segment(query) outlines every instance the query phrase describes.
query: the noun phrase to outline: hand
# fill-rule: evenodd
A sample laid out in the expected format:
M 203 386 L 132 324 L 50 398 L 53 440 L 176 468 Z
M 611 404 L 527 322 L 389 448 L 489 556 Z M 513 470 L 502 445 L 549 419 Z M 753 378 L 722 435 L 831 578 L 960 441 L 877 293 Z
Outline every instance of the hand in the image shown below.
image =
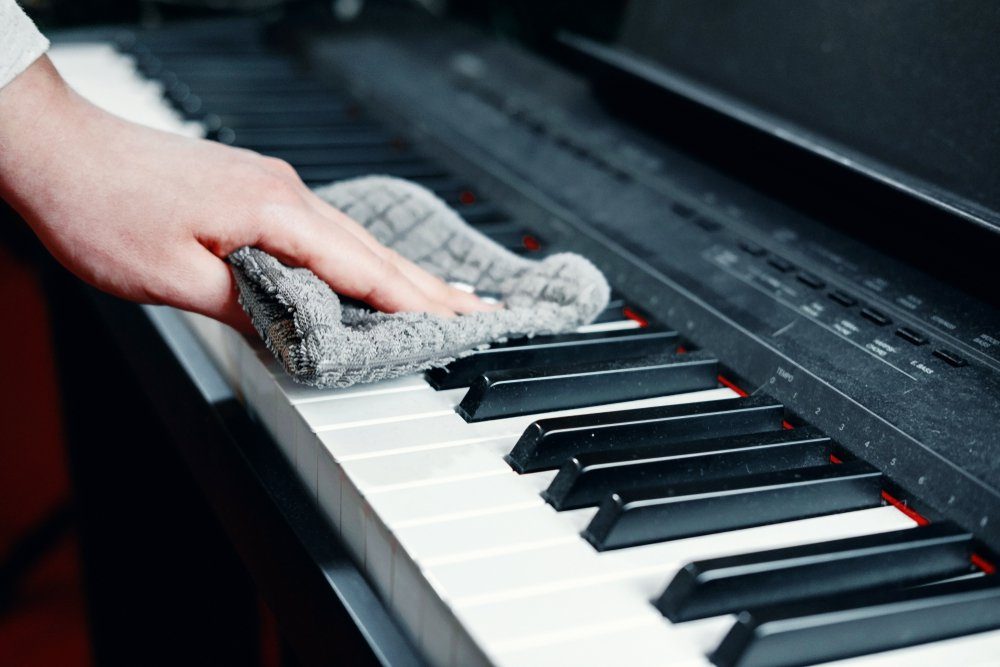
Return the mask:
M 236 300 L 235 281 L 224 257 L 243 245 L 260 247 L 287 264 L 308 267 L 340 294 L 364 301 L 383 312 L 425 311 L 445 316 L 493 308 L 472 295 L 454 288 L 378 243 L 364 228 L 308 191 L 289 164 L 245 150 L 161 132 L 130 123 L 91 105 L 65 85 L 47 57 L 42 57 L 0 92 L 0 194 L 19 211 L 51 253 L 73 273 L 98 288 L 133 301 L 170 305 L 204 314 L 245 330 L 249 322 Z

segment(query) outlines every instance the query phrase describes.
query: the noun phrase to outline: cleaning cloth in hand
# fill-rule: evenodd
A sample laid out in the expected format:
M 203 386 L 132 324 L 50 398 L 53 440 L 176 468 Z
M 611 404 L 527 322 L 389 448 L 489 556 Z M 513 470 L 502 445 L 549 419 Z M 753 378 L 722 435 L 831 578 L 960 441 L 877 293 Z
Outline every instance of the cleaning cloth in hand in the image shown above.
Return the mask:
M 505 249 L 465 223 L 448 205 L 422 186 L 396 178 L 372 176 L 337 183 L 315 190 L 319 196 L 367 228 L 378 240 L 445 281 L 473 286 L 478 294 L 488 293 L 502 300 L 504 309 L 445 318 L 425 313 L 381 313 L 334 293 L 328 285 L 307 269 L 288 267 L 260 249 L 244 247 L 230 255 L 242 304 L 265 343 L 288 372 L 297 382 L 318 387 L 341 387 L 380 380 L 443 365 L 489 343 L 507 338 L 567 332 L 591 321 L 608 305 L 609 287 L 600 271 L 584 258 L 573 254 L 555 254 L 538 261 L 527 260 Z

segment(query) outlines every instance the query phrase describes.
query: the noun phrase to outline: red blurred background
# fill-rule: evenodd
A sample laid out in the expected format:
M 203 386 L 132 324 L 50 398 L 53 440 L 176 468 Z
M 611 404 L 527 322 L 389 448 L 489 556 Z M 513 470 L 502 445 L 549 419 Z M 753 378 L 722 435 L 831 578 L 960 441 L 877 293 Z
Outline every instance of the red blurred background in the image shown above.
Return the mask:
M 51 344 L 51 333 L 43 295 L 36 270 L 0 245 L 0 300 L 19 327 L 0 327 L 0 376 L 4 380 L 0 386 L 0 557 L 5 566 L 15 565 L 17 547 L 48 521 L 55 533 L 37 558 L 11 574 L 15 575 L 0 608 L 0 663 L 25 667 L 56 665 L 74 666 L 90 664 L 83 594 L 80 579 L 76 539 L 71 520 L 63 511 L 71 504 L 65 451 L 61 438 L 59 401 Z

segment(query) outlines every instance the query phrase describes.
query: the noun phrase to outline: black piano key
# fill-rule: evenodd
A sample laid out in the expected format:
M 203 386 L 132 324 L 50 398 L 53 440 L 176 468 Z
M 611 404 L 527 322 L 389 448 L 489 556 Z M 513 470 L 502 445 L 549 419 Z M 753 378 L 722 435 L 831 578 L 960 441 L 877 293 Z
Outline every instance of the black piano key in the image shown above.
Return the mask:
M 360 113 L 350 109 L 342 112 L 328 111 L 306 112 L 258 112 L 251 109 L 242 111 L 226 112 L 211 112 L 198 117 L 209 131 L 217 131 L 224 126 L 236 129 L 253 129 L 310 127 L 340 125 L 350 125 L 362 120 Z
M 505 225 L 491 228 L 486 228 L 479 230 L 501 246 L 510 249 L 523 249 L 527 245 L 536 245 L 541 246 L 542 239 L 529 230 L 520 226 L 513 225 L 509 226 Z M 461 214 L 466 217 L 468 216 L 467 211 L 462 210 Z
M 737 621 L 711 656 L 711 660 L 719 667 L 798 667 L 859 656 L 983 632 L 1000 628 L 1000 580 L 994 575 L 932 585 L 863 594 L 854 593 L 807 603 L 770 607 L 740 613 Z
M 268 72 L 272 70 L 302 69 L 293 59 L 283 55 L 267 53 L 259 50 L 255 53 L 234 53 L 223 50 L 212 52 L 186 52 L 179 49 L 170 49 L 159 47 L 153 47 L 136 54 L 137 59 L 148 65 L 160 64 L 164 68 L 180 71 L 201 71 L 226 73 L 230 70 L 243 71 Z
M 668 354 L 634 359 L 538 369 L 524 369 L 492 371 L 480 376 L 471 386 L 456 410 L 466 421 L 473 422 L 526 414 L 628 401 L 665 395 L 710 389 L 717 386 L 717 361 L 707 355 L 696 353 L 684 355 Z
M 268 150 L 265 154 L 285 160 L 294 166 L 300 166 L 305 167 L 319 165 L 362 164 L 371 165 L 408 163 L 423 161 L 420 157 L 411 152 L 399 150 L 391 146 L 373 147 L 351 147 L 300 148 L 285 148 Z
M 206 63 L 191 66 L 178 62 L 169 62 L 153 57 L 137 60 L 137 66 L 146 76 L 170 81 L 177 80 L 233 80 L 252 81 L 263 77 L 276 78 L 284 77 L 295 78 L 302 76 L 303 70 L 299 65 L 285 61 L 268 61 L 249 66 L 245 63 L 233 62 Z
M 475 225 L 482 225 L 493 222 L 500 222 L 508 220 L 507 215 L 495 205 L 487 202 L 478 202 L 473 204 L 463 205 L 459 203 L 452 203 L 452 206 L 463 219 L 470 224 Z M 517 238 L 515 248 L 523 248 L 525 236 L 523 234 Z M 489 231 L 486 229 L 481 229 L 485 234 Z
M 224 136 L 218 136 L 217 140 L 227 144 L 251 149 L 260 152 L 277 151 L 302 148 L 319 149 L 366 148 L 380 148 L 392 146 L 393 139 L 388 133 L 366 129 L 352 129 L 317 133 L 289 131 L 281 132 L 256 131 L 259 136 L 254 137 L 252 131 L 227 132 Z
M 862 461 L 852 462 L 715 480 L 668 485 L 635 493 L 614 493 L 604 500 L 582 535 L 599 551 L 684 538 L 873 507 L 881 505 L 882 473 Z
M 445 201 L 457 208 L 469 206 L 473 206 L 484 201 L 482 197 L 474 195 L 468 186 L 454 180 L 452 187 L 436 189 L 436 194 Z
M 328 165 L 297 167 L 299 177 L 309 185 L 322 185 L 334 181 L 366 175 L 373 173 L 372 164 Z M 418 180 L 428 178 L 437 178 L 446 176 L 447 172 L 437 165 L 425 162 L 402 163 L 379 165 L 377 170 L 378 174 Z
M 289 91 L 285 90 L 271 91 L 257 87 L 246 90 L 235 90 L 221 91 L 214 88 L 194 91 L 182 99 L 178 99 L 180 90 L 179 86 L 174 93 L 168 92 L 168 97 L 178 103 L 196 108 L 200 104 L 200 108 L 209 109 L 217 108 L 222 110 L 233 109 L 238 110 L 256 105 L 260 105 L 270 110 L 300 104 L 307 106 L 335 104 L 339 107 L 344 108 L 354 103 L 347 97 L 332 91 L 317 88 L 310 90 Z
M 285 137 L 300 136 L 303 145 L 315 145 L 310 142 L 311 136 L 316 138 L 340 136 L 349 137 L 355 134 L 375 133 L 379 131 L 378 126 L 366 120 L 356 119 L 331 123 L 323 125 L 297 125 L 281 127 L 254 127 L 219 125 L 221 119 L 210 119 L 202 123 L 206 128 L 206 136 L 222 143 L 241 145 L 242 137 L 247 137 L 246 144 L 252 144 L 257 139 L 260 146 L 273 145 L 283 145 L 279 142 Z
M 259 117 L 265 114 L 269 117 L 278 116 L 288 117 L 302 114 L 315 115 L 323 114 L 339 118 L 350 118 L 355 107 L 341 100 L 322 97 L 313 99 L 291 95 L 283 98 L 267 99 L 256 99 L 250 95 L 244 103 L 214 104 L 203 102 L 199 96 L 192 96 L 177 105 L 177 109 L 187 118 L 198 119 L 210 113 L 225 115 L 245 114 L 252 117 Z
M 569 334 L 558 336 L 543 336 L 532 339 L 523 339 L 516 345 L 494 346 L 457 360 L 446 367 L 433 369 L 425 375 L 435 389 L 451 389 L 470 385 L 478 376 L 491 371 L 564 365 L 568 364 L 601 362 L 673 351 L 677 338 L 676 332 L 662 331 L 644 331 L 636 334 L 592 336 Z
M 477 203 L 484 201 L 481 196 L 476 196 L 474 200 L 470 200 L 462 193 L 467 193 L 471 191 L 470 186 L 463 181 L 452 177 L 439 179 L 431 184 L 425 186 L 434 191 L 437 196 L 459 210 L 466 206 L 471 206 Z
M 612 493 L 630 493 L 696 480 L 703 482 L 721 478 L 829 464 L 833 446 L 832 440 L 813 428 L 799 429 L 648 446 L 631 450 L 614 450 L 581 454 L 565 462 L 542 496 L 559 511 L 595 505 Z
M 355 121 L 349 124 L 336 124 L 325 126 L 314 126 L 254 128 L 240 128 L 224 127 L 211 130 L 212 138 L 222 143 L 248 147 L 291 147 L 323 145 L 323 141 L 335 141 L 350 142 L 356 140 L 375 140 L 384 139 L 387 144 L 390 136 L 370 121 Z
M 123 49 L 136 56 L 153 55 L 161 58 L 202 56 L 207 57 L 224 55 L 229 56 L 259 56 L 268 55 L 267 49 L 262 43 L 249 41 L 245 42 L 228 44 L 223 47 L 216 43 L 210 44 L 201 44 L 162 42 L 154 44 L 146 43 L 146 37 L 142 37 L 144 42 L 130 45 L 123 45 Z
M 616 305 L 610 305 L 598 314 L 593 321 L 595 323 L 602 323 L 622 320 L 626 318 L 623 314 L 623 306 L 615 304 Z
M 211 76 L 197 76 L 187 75 L 183 80 L 175 74 L 160 76 L 168 98 L 177 103 L 192 94 L 199 94 L 213 91 L 217 92 L 246 93 L 257 91 L 272 93 L 287 93 L 291 94 L 324 90 L 323 86 L 314 79 L 304 76 L 282 77 L 259 75 L 253 78 L 223 78 Z
M 952 524 L 945 522 L 922 527 L 693 562 L 681 569 L 656 602 L 657 608 L 674 623 L 737 612 L 741 610 L 803 601 L 816 598 L 883 587 L 900 587 L 962 575 L 970 571 L 973 548 L 973 536 Z
M 598 331 L 576 332 L 553 335 L 541 335 L 533 337 L 527 337 L 513 338 L 491 344 L 491 348 L 505 348 L 526 346 L 542 342 L 565 342 L 598 340 L 625 335 L 639 335 L 646 332 L 635 330 L 626 330 L 614 332 Z M 486 294 L 481 292 L 477 293 Z
M 709 438 L 781 430 L 785 410 L 782 405 L 766 395 L 748 397 L 544 419 L 536 421 L 527 428 L 505 459 L 519 474 L 558 467 L 571 457 L 590 452 L 627 449 L 643 445 L 661 445 L 699 438 Z

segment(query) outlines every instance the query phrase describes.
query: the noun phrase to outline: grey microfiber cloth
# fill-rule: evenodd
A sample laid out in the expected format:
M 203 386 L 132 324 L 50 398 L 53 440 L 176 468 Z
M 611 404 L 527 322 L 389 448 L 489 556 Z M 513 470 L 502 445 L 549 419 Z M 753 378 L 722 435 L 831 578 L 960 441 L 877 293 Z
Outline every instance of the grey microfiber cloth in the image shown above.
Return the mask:
M 265 343 L 295 380 L 315 387 L 342 387 L 380 380 L 443 365 L 489 343 L 508 338 L 570 331 L 593 320 L 608 304 L 609 287 L 600 271 L 584 258 L 573 254 L 555 254 L 535 262 L 511 253 L 465 223 L 446 203 L 420 185 L 396 178 L 373 176 L 335 183 L 316 190 L 316 194 L 366 227 L 377 239 L 430 272 L 450 282 L 466 283 L 478 292 L 498 295 L 505 307 L 500 310 L 445 318 L 423 313 L 380 313 L 340 296 L 308 269 L 288 267 L 259 249 L 243 247 L 230 256 L 242 304 Z

